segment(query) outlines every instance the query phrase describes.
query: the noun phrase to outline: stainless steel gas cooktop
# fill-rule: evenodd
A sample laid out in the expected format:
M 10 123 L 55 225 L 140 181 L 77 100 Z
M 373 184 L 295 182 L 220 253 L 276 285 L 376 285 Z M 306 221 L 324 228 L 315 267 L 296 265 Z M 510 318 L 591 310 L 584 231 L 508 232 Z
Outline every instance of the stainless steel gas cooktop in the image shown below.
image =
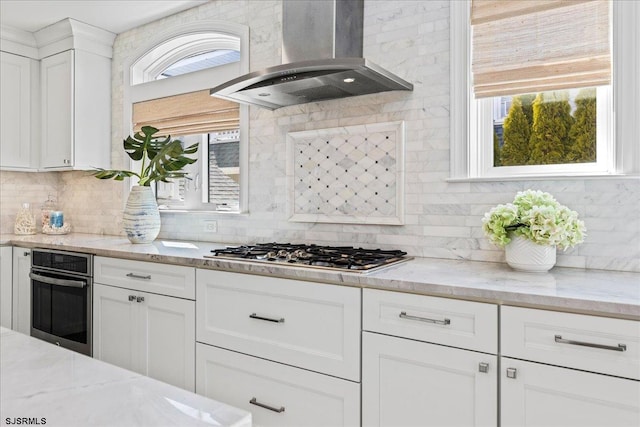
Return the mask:
M 405 252 L 398 250 L 367 249 L 344 246 L 328 246 L 282 243 L 264 243 L 262 244 L 248 245 L 212 250 L 213 255 L 204 255 L 208 258 L 217 258 L 256 262 L 275 263 L 293 266 L 318 268 L 342 271 L 361 272 L 368 272 L 412 259 L 412 257 L 407 257 Z

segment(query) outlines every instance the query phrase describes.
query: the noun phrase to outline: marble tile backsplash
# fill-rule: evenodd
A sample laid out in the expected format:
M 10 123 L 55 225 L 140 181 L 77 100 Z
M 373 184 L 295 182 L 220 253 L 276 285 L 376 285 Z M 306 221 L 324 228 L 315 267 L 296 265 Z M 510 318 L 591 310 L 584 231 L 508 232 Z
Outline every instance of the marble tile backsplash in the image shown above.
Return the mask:
M 414 92 L 392 92 L 288 107 L 273 111 L 251 107 L 249 129 L 249 206 L 245 214 L 187 213 L 163 213 L 160 238 L 217 241 L 232 244 L 273 241 L 284 241 L 403 249 L 411 255 L 438 258 L 504 262 L 504 251 L 490 244 L 481 230 L 481 217 L 494 205 L 511 201 L 516 192 L 530 188 L 551 192 L 560 202 L 577 211 L 586 224 L 588 233 L 585 244 L 558 254 L 558 266 L 614 270 L 640 271 L 640 180 L 631 178 L 604 178 L 486 182 L 449 182 L 449 1 L 381 1 L 365 0 L 364 57 L 414 83 Z M 288 192 L 286 134 L 295 132 L 396 121 L 405 122 L 404 167 L 404 225 L 289 222 L 291 197 Z M 113 64 L 113 139 L 112 164 L 122 165 L 122 139 L 129 131 L 123 128 L 123 62 L 143 46 L 150 35 L 167 27 L 202 19 L 226 20 L 250 25 L 250 68 L 256 70 L 281 63 L 281 0 L 213 0 L 198 7 L 120 34 L 115 41 Z M 33 203 L 44 201 L 49 191 L 55 189 L 79 231 L 121 235 L 120 225 L 124 196 L 124 184 L 97 180 L 77 172 L 37 174 L 2 172 L 0 178 L 2 188 L 0 212 L 3 233 L 11 230 L 20 201 L 28 197 Z M 203 220 L 217 220 L 218 233 L 203 233 Z
M 61 188 L 59 174 L 54 172 L 40 173 L 33 173 L 0 171 L 0 233 L 13 233 L 16 216 L 23 203 L 29 203 L 33 213 L 36 217 L 36 224 L 39 231 L 41 228 L 38 219 L 42 204 L 47 200 L 50 194 L 56 201 L 59 197 L 59 192 Z
M 403 214 L 404 150 L 404 122 L 352 126 L 287 133 L 287 173 L 289 189 L 288 199 L 291 209 L 290 221 L 311 222 L 371 224 L 402 224 L 404 220 Z
M 0 171 L 0 233 L 12 233 L 16 215 L 23 202 L 29 202 L 37 219 L 42 205 L 50 195 L 57 201 L 58 209 L 64 212 L 65 222 L 70 223 L 74 232 L 114 235 L 124 235 L 122 230 L 123 190 L 122 184 L 106 180 L 98 180 L 84 171 L 33 173 Z

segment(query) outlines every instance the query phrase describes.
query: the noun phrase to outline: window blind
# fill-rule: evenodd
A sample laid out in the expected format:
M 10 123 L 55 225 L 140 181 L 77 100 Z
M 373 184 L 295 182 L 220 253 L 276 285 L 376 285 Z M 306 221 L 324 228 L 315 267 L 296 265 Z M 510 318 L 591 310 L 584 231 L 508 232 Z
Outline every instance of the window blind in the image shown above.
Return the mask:
M 472 0 L 471 8 L 473 85 L 476 98 L 537 92 L 560 89 L 605 85 L 611 84 L 610 4 L 609 0 Z
M 152 126 L 160 130 L 159 135 L 186 135 L 236 129 L 239 127 L 239 107 L 237 103 L 210 96 L 208 90 L 194 92 L 135 103 L 133 107 L 133 121 L 134 131 L 139 131 L 142 126 Z

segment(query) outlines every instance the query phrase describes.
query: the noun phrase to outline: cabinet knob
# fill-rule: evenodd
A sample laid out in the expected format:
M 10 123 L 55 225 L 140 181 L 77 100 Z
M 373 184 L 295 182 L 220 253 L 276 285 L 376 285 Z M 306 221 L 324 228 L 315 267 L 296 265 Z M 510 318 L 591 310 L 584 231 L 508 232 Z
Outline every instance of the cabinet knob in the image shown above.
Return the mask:
M 479 363 L 479 372 L 484 373 L 488 373 L 489 369 L 489 364 L 484 362 L 480 362 L 482 363 Z
M 516 379 L 517 373 L 517 369 L 515 368 L 507 368 L 506 373 L 507 378 Z
M 22 254 L 25 256 L 29 256 L 30 254 L 30 252 L 28 251 L 26 251 Z
M 130 302 L 132 301 L 135 301 L 136 300 L 136 296 L 134 295 L 130 295 L 129 294 L 128 299 Z
M 140 303 L 144 301 L 144 297 L 142 296 L 138 296 L 136 299 L 137 302 Z

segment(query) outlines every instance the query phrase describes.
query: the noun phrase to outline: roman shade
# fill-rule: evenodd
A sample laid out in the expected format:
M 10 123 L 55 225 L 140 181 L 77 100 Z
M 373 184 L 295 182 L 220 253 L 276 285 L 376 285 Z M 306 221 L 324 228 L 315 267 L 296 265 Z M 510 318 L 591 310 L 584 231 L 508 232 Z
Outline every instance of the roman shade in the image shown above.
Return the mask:
M 605 0 L 473 0 L 471 7 L 473 88 L 476 98 L 537 92 L 560 89 L 606 85 L 611 81 L 610 2 Z
M 140 102 L 133 104 L 133 123 L 134 131 L 139 131 L 142 126 L 152 126 L 160 130 L 159 134 L 177 136 L 212 132 L 236 129 L 239 127 L 239 107 L 237 103 L 209 96 L 209 89 L 180 95 Z

